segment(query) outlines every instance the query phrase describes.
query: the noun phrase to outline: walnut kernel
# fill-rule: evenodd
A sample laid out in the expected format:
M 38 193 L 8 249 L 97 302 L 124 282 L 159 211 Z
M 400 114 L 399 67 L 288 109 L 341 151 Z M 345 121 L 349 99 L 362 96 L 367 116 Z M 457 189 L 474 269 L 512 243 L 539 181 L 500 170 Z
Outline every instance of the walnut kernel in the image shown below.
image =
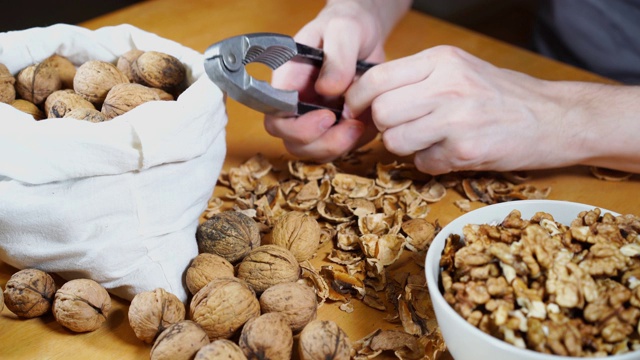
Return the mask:
M 153 343 L 157 336 L 168 327 L 176 323 L 185 319 L 185 306 L 177 296 L 160 288 L 150 291 L 146 291 L 136 294 L 132 300 L 128 311 L 129 323 L 137 338 L 148 344 Z
M 13 274 L 6 283 L 3 298 L 7 308 L 16 315 L 23 318 L 32 318 L 40 316 L 48 312 L 51 308 L 56 288 L 55 282 L 49 274 L 39 269 L 30 268 L 21 270 Z
M 106 289 L 96 282 L 89 279 L 76 279 L 66 282 L 55 294 L 53 305 L 53 313 L 57 322 L 69 330 L 76 332 L 87 332 L 97 330 L 107 318 L 111 307 L 111 299 Z

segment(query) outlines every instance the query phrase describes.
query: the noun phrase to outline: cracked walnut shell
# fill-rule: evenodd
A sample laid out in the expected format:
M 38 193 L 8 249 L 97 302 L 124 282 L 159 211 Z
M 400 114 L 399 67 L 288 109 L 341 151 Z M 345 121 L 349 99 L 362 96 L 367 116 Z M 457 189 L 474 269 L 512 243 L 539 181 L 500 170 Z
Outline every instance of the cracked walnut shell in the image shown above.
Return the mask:
M 16 315 L 23 318 L 32 318 L 40 316 L 48 312 L 51 308 L 56 288 L 53 278 L 47 273 L 38 269 L 30 268 L 21 270 L 13 274 L 7 282 L 5 286 L 3 297 L 4 302 L 7 308 Z
M 209 343 L 209 339 L 205 331 L 196 323 L 190 320 L 183 320 L 170 326 L 159 335 L 151 350 L 150 355 L 150 360 L 188 360 L 193 359 L 198 350 Z
M 256 222 L 250 217 L 240 212 L 234 211 L 224 211 L 212 217 L 199 225 L 196 234 L 196 238 L 200 253 L 210 253 L 215 254 L 224 258 L 230 262 L 235 263 L 241 260 L 253 249 L 258 247 L 261 241 L 259 228 Z
M 259 299 L 262 313 L 277 312 L 285 315 L 289 325 L 294 333 L 300 331 L 307 324 L 316 318 L 318 304 L 316 298 L 316 294 L 313 288 L 305 284 L 297 282 L 291 282 L 289 283 L 283 283 L 272 286 L 263 292 Z
M 101 106 L 109 91 L 114 85 L 125 83 L 129 83 L 129 79 L 114 65 L 108 62 L 97 60 L 91 60 L 84 63 L 78 67 L 74 80 L 73 89 L 79 94 L 96 106 Z
M 185 319 L 185 307 L 181 300 L 175 295 L 160 288 L 150 291 L 145 291 L 137 294 L 131 301 L 128 312 L 129 323 L 137 338 L 148 344 L 153 343 L 157 336 L 168 327 Z
M 291 211 L 278 218 L 272 230 L 272 243 L 286 248 L 291 251 L 299 262 L 310 259 L 317 250 L 320 240 L 320 227 L 315 218 L 303 212 L 297 211 Z
M 239 346 L 242 350 L 248 359 L 290 360 L 293 347 L 293 335 L 285 315 L 275 312 L 261 315 L 248 321 L 242 329 L 239 340 Z
M 229 338 L 237 332 L 247 320 L 260 315 L 260 305 L 254 291 L 247 283 L 239 279 L 231 277 L 215 278 L 193 296 L 189 308 L 190 318 L 201 326 L 205 330 L 212 341 L 216 339 Z
M 314 320 L 305 326 L 299 336 L 298 349 L 298 353 L 301 360 L 349 360 L 352 346 L 350 340 L 344 331 L 334 322 L 330 320 Z
M 297 281 L 300 276 L 301 270 L 298 262 L 291 251 L 278 245 L 269 244 L 263 245 L 251 251 L 240 263 L 237 267 L 237 277 L 247 282 L 253 289 L 256 293 L 260 294 L 272 286 L 281 283 Z
M 66 282 L 56 293 L 53 304 L 53 313 L 56 320 L 59 324 L 72 331 L 77 332 L 89 332 L 98 329 L 107 318 L 111 308 L 111 299 L 106 289 L 96 282 L 89 279 L 77 279 Z
M 195 294 L 202 288 L 215 278 L 224 277 L 234 277 L 234 267 L 229 261 L 215 254 L 201 253 L 195 257 L 187 269 L 186 274 L 186 285 L 191 294 Z

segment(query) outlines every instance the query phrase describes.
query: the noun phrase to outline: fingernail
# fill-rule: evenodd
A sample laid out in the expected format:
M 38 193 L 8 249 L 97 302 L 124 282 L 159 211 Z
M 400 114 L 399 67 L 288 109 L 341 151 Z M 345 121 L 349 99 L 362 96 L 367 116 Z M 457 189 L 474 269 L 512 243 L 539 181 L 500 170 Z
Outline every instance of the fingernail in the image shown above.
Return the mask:
M 356 140 L 360 138 L 363 132 L 363 126 L 359 125 L 353 125 L 348 128 L 348 135 L 351 139 Z
M 320 127 L 323 131 L 328 129 L 334 125 L 336 120 L 335 119 L 335 118 L 331 116 L 327 116 L 322 119 L 319 124 Z

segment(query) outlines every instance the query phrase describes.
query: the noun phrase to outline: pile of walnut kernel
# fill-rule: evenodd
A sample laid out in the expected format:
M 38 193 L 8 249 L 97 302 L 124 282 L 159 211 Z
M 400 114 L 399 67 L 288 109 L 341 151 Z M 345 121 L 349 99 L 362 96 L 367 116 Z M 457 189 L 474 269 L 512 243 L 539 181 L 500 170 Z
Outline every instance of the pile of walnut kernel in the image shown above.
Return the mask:
M 469 322 L 483 331 L 518 347 L 558 355 L 583 357 L 604 356 L 640 350 L 640 218 L 631 215 L 613 216 L 597 208 L 579 213 L 569 226 L 557 223 L 549 213 L 538 213 L 528 220 L 522 218 L 519 211 L 514 210 L 499 224 L 470 224 L 463 227 L 462 236 L 453 233 L 447 240 L 441 260 L 441 283 L 446 301 Z
M 90 60 L 80 64 L 75 64 L 65 57 L 57 54 L 52 55 L 41 62 L 30 65 L 21 70 L 14 76 L 5 65 L 0 63 L 0 101 L 11 105 L 17 109 L 33 116 L 36 121 L 55 118 L 70 118 L 95 122 L 103 122 L 125 113 L 142 104 L 150 101 L 173 100 L 185 89 L 186 67 L 174 56 L 156 51 L 145 51 L 133 49 L 121 55 L 114 63 L 100 60 Z

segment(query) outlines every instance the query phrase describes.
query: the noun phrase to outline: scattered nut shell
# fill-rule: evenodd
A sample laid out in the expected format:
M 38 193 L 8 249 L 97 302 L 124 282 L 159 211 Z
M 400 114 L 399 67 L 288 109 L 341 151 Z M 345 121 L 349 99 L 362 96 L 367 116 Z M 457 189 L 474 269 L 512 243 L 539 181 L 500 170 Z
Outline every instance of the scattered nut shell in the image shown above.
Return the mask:
M 48 312 L 51 308 L 56 288 L 53 278 L 47 273 L 41 270 L 32 268 L 27 268 L 14 273 L 6 283 L 3 298 L 5 304 L 8 309 L 16 315 L 23 318 L 32 318 L 40 316 Z
M 74 109 L 70 111 L 65 114 L 64 118 L 71 118 L 75 119 L 88 121 L 93 123 L 97 123 L 102 122 L 109 120 L 102 112 L 96 109 L 82 108 L 77 108 L 79 109 Z
M 237 277 L 247 282 L 253 288 L 256 293 L 260 294 L 272 286 L 281 283 L 290 282 L 294 282 L 299 279 L 301 270 L 298 262 L 292 253 L 287 249 L 277 245 L 270 244 L 263 245 L 251 251 L 240 263 L 237 268 Z
M 291 211 L 278 218 L 272 230 L 272 243 L 286 248 L 291 251 L 299 262 L 310 259 L 317 250 L 320 240 L 320 227 L 315 218 L 303 212 L 297 211 Z
M 55 294 L 53 305 L 53 313 L 56 320 L 59 324 L 72 331 L 77 332 L 88 332 L 93 331 L 99 328 L 107 318 L 111 308 L 111 299 L 106 289 L 96 282 L 89 279 L 75 279 L 65 283 Z
M 135 82 L 152 87 L 168 90 L 175 88 L 183 82 L 186 76 L 186 68 L 177 58 L 171 55 L 155 51 L 146 51 L 138 57 L 132 65 L 132 72 Z
M 159 335 L 151 350 L 150 355 L 151 360 L 188 360 L 193 359 L 198 350 L 210 342 L 205 331 L 195 322 L 188 320 L 184 320 L 170 326 Z
M 347 334 L 334 322 L 329 320 L 315 320 L 306 325 L 300 334 L 298 345 L 298 353 L 301 360 L 349 360 L 352 346 Z
M 234 211 L 226 211 L 215 215 L 198 226 L 196 237 L 200 253 L 212 253 L 220 256 L 232 263 L 236 263 L 246 256 L 252 249 L 257 248 L 260 244 L 260 232 L 257 223 L 250 217 L 240 212 Z
M 97 107 L 102 105 L 110 89 L 117 84 L 129 83 L 129 79 L 114 65 L 105 61 L 95 60 L 91 60 L 84 63 L 78 67 L 74 80 L 74 90 Z
M 61 89 L 61 80 L 55 67 L 48 63 L 42 62 L 42 63 L 30 65 L 20 71 L 16 77 L 16 91 L 22 99 L 28 100 L 36 105 L 43 103 L 48 96 L 55 91 Z
M 16 99 L 10 104 L 15 108 L 19 110 L 32 116 L 36 120 L 41 120 L 45 118 L 45 114 L 34 104 L 28 100 L 20 99 Z
M 214 279 L 193 296 L 189 307 L 190 318 L 202 326 L 212 341 L 223 338 L 229 338 L 237 332 L 247 320 L 260 315 L 260 306 L 254 291 L 243 281 L 236 278 L 226 277 Z
M 216 360 L 220 359 L 233 360 L 248 360 L 237 344 L 227 339 L 218 339 L 202 347 L 197 353 L 194 360 Z
M 293 348 L 293 337 L 291 329 L 285 316 L 276 312 L 262 314 L 258 317 L 248 320 L 242 329 L 239 341 L 239 346 L 248 359 L 290 360 Z
M 215 278 L 224 277 L 234 277 L 234 267 L 229 261 L 215 254 L 201 253 L 195 257 L 187 269 L 186 274 L 186 285 L 191 294 L 195 294 L 202 288 Z
M 313 288 L 305 284 L 297 282 L 283 283 L 272 286 L 264 291 L 259 299 L 262 313 L 277 312 L 283 314 L 286 318 L 290 327 L 294 333 L 299 332 L 307 324 L 316 318 L 318 305 L 315 292 Z
M 145 291 L 137 294 L 131 301 L 128 312 L 129 323 L 137 338 L 148 344 L 153 343 L 157 336 L 168 327 L 185 319 L 185 307 L 181 300 L 175 295 L 160 288 L 150 291 Z
M 53 67 L 57 72 L 61 82 L 61 89 L 69 89 L 73 88 L 73 80 L 75 76 L 76 72 L 76 67 L 70 60 L 63 56 L 56 54 L 54 54 L 42 62 Z

